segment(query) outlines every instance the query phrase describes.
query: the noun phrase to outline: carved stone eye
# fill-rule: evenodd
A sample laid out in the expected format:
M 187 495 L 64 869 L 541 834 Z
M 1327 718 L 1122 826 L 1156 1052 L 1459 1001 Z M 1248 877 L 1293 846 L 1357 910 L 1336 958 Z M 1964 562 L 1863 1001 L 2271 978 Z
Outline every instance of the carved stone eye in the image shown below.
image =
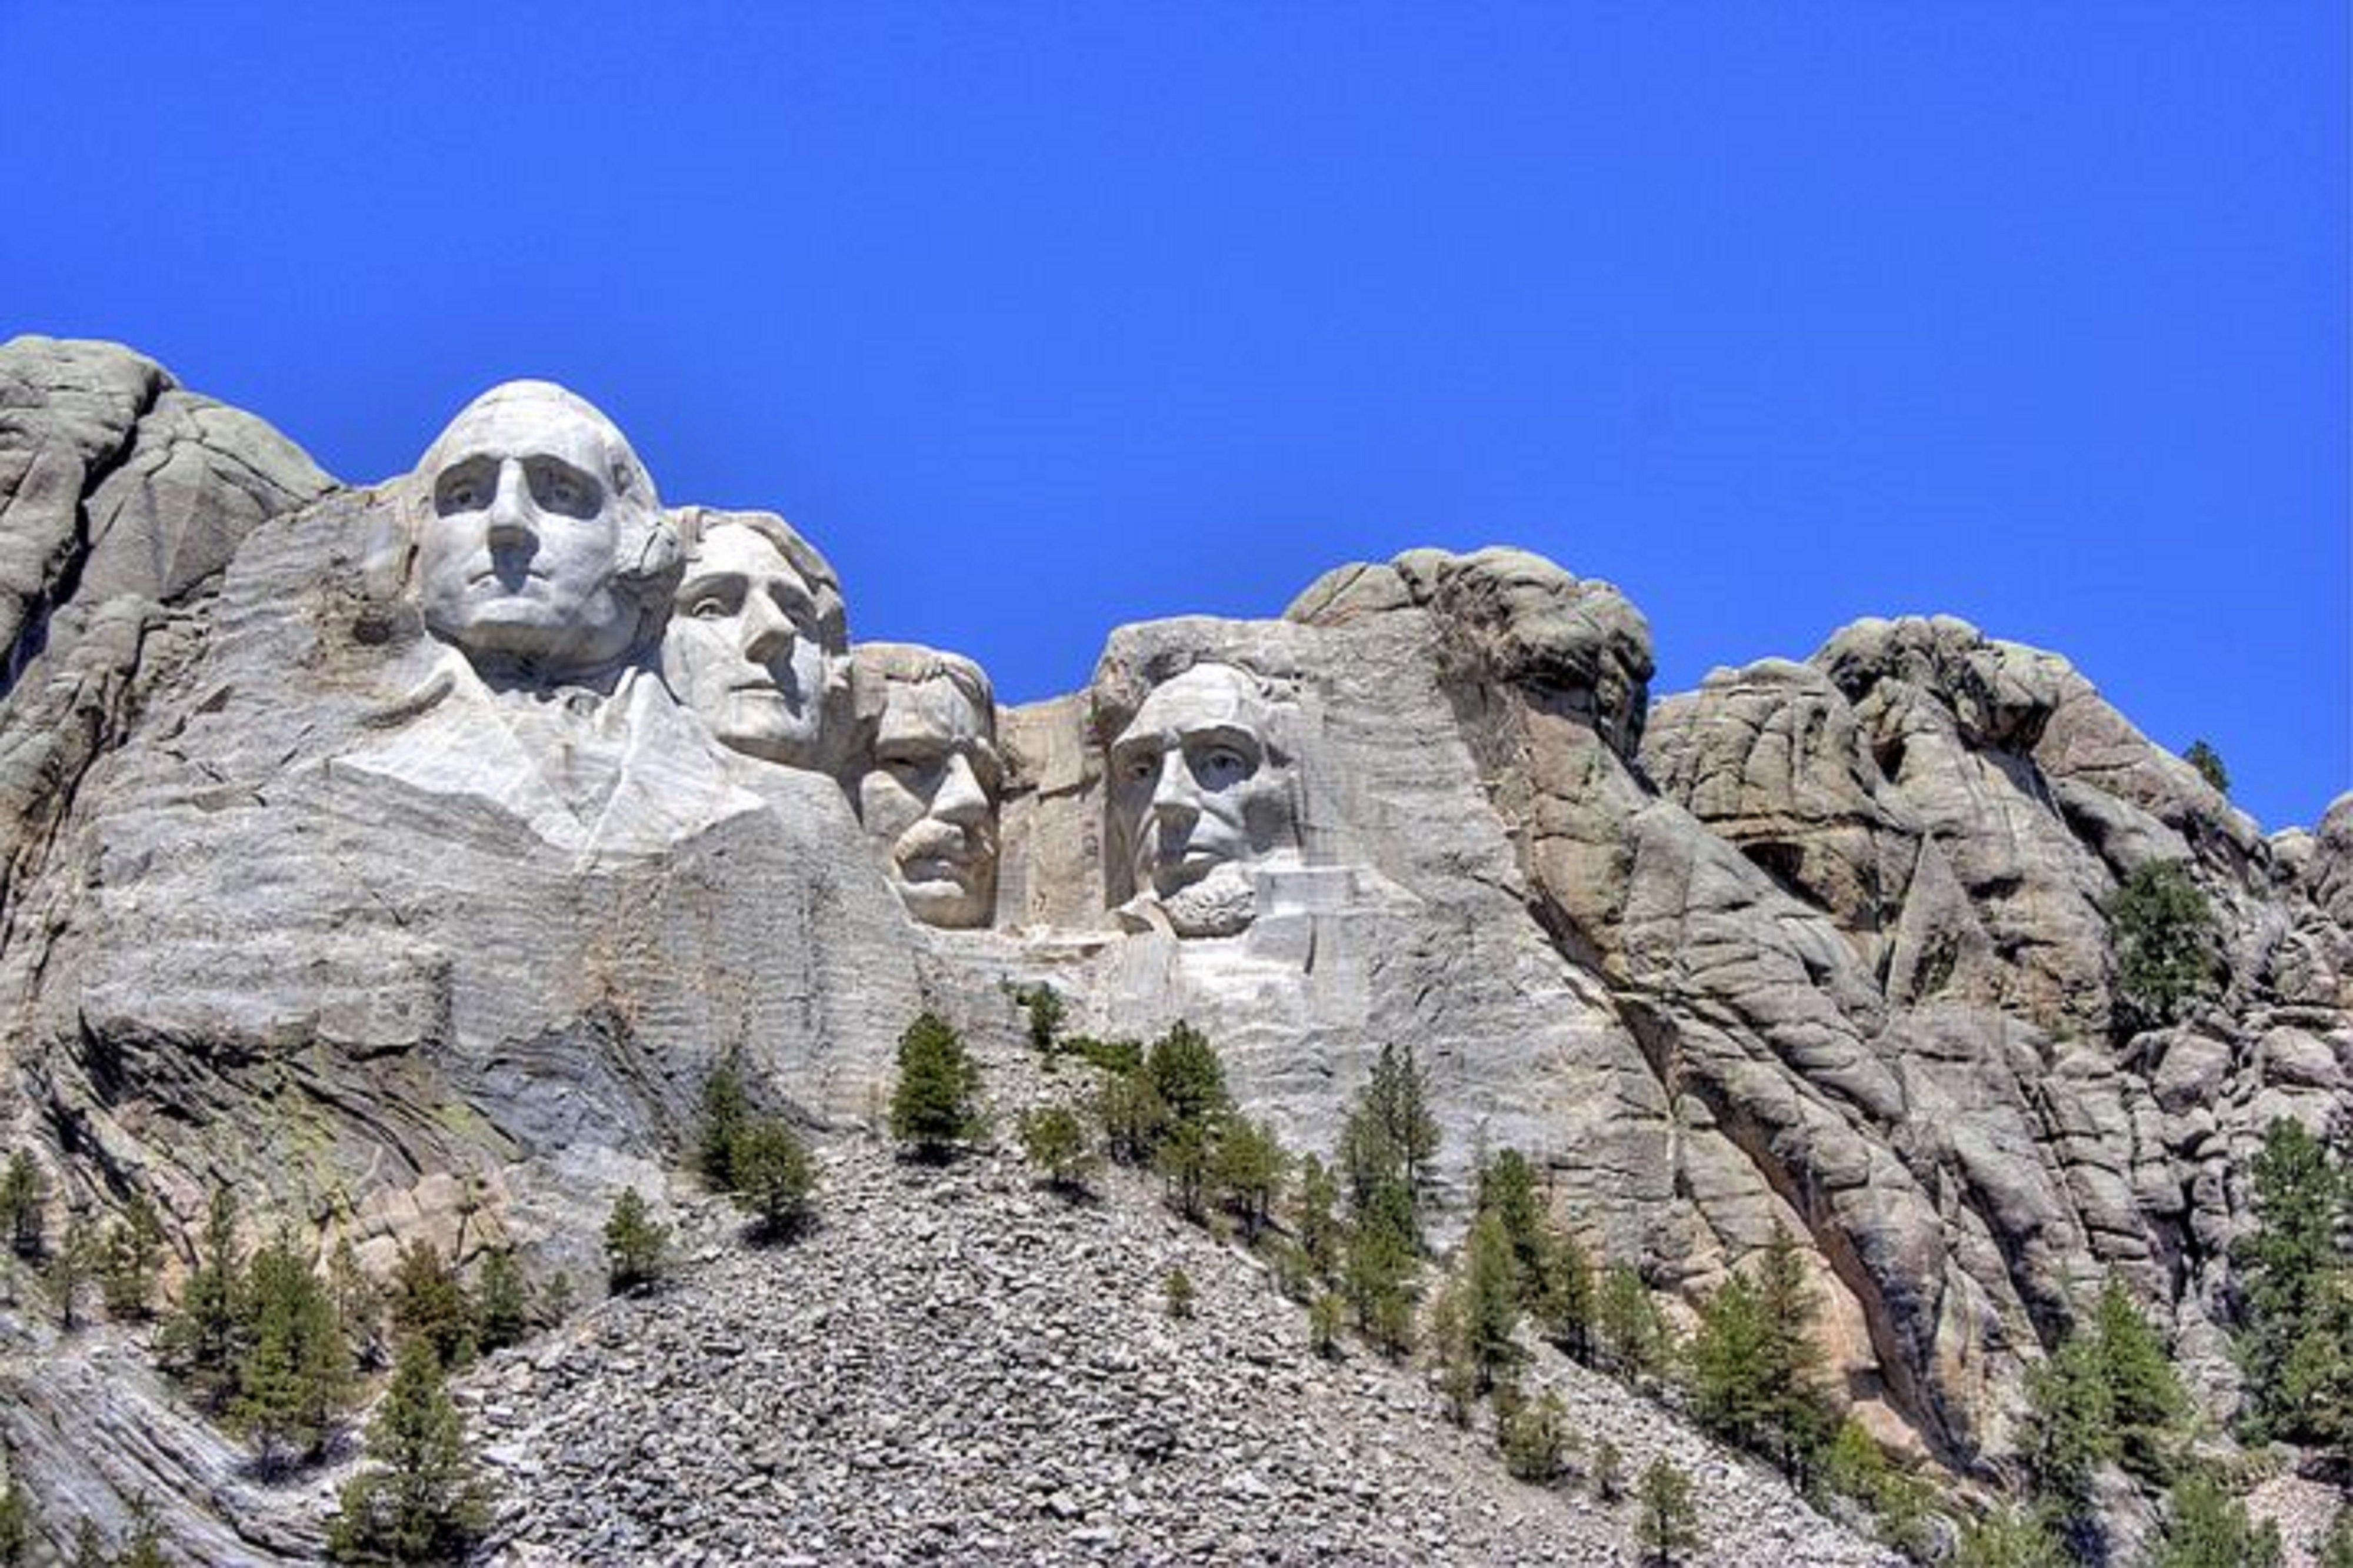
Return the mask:
M 694 601 L 688 612 L 691 618 L 701 620 L 713 620 L 725 619 L 733 611 L 727 604 L 716 597 L 706 596 Z
M 1205 752 L 1198 761 L 1198 773 L 1205 784 L 1219 787 L 1238 781 L 1246 775 L 1249 770 L 1248 760 L 1240 752 L 1229 747 L 1218 747 Z

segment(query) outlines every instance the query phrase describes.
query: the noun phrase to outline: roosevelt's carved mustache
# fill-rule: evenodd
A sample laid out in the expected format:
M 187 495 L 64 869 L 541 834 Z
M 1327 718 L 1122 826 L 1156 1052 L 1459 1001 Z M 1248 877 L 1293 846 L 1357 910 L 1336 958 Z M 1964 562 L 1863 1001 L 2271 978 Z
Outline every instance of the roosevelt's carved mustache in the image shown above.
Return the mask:
M 909 828 L 896 842 L 893 854 L 903 864 L 924 860 L 936 860 L 954 865 L 965 865 L 986 853 L 990 847 L 989 837 L 985 828 L 965 829 L 950 823 L 926 818 Z

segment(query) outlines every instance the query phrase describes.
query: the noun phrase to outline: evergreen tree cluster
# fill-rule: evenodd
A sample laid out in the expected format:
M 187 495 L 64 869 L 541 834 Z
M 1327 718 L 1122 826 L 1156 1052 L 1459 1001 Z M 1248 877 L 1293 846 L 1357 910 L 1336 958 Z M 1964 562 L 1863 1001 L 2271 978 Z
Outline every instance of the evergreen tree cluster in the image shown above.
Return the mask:
M 2224 970 L 2219 952 L 2219 925 L 2210 903 L 2181 862 L 2148 862 L 2132 870 L 2106 902 L 2121 1021 L 2134 1028 L 2157 1028 L 2180 1022 L 2200 1002 L 2220 991 Z
M 1837 1413 L 1825 1384 L 1825 1359 L 1816 1336 L 1820 1305 L 1805 1275 L 1802 1255 L 1790 1233 L 1778 1222 L 1751 1271 L 1734 1274 L 1702 1302 L 1687 1354 L 1693 1412 L 1704 1427 L 1725 1441 L 1770 1458 L 1794 1483 L 1804 1484 L 1837 1430 Z
M 2253 1406 L 2253 1434 L 2329 1450 L 2343 1463 L 2353 1463 L 2353 1247 L 2348 1244 L 2348 1226 L 2353 1224 L 2353 1173 L 2300 1123 L 2283 1119 L 2271 1126 L 2253 1168 L 2253 1205 L 2257 1226 L 2233 1253 L 2246 1322 L 2240 1348 Z
M 755 1236 L 764 1240 L 784 1239 L 800 1234 L 815 1218 L 816 1168 L 807 1144 L 783 1116 L 758 1111 L 752 1103 L 737 1058 L 731 1054 L 716 1067 L 703 1088 L 702 1121 L 696 1142 L 696 1164 L 711 1191 L 726 1194 L 752 1215 Z

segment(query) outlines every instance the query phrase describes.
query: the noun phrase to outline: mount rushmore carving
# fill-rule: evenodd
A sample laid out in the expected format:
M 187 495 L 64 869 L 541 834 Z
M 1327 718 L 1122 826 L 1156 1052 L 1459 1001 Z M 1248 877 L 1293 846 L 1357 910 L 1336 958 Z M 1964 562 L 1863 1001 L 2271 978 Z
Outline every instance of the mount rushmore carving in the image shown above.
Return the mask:
M 2125 1279 L 2227 1406 L 2228 1242 L 2246 1225 L 2245 1159 L 2271 1117 L 2339 1122 L 2353 1055 L 2353 801 L 2310 832 L 2263 835 L 2181 762 L 2147 742 L 2063 661 L 1947 620 L 1861 621 L 1805 662 L 1767 658 L 1653 705 L 1651 629 L 1624 595 L 1517 550 L 1422 551 L 1328 573 L 1274 620 L 1166 619 L 1113 630 L 1085 690 L 1008 707 L 968 658 L 853 637 L 855 600 L 814 544 L 775 515 L 670 504 L 612 423 L 559 387 L 511 382 L 460 411 L 412 472 L 371 488 L 338 485 L 259 420 L 195 397 L 124 350 L 26 339 L 0 350 L 0 623 L 13 644 L 0 723 L 0 1107 L 49 1157 L 61 1192 L 102 1207 L 135 1185 L 191 1226 L 215 1181 L 386 1254 L 417 1233 L 579 1258 L 612 1192 L 657 1172 L 712 1063 L 732 1054 L 813 1121 L 871 1116 L 906 1021 L 928 1006 L 977 1037 L 1018 1037 L 1007 984 L 1053 984 L 1085 1033 L 1145 1037 L 1185 1017 L 1219 1043 L 1240 1100 L 1296 1148 L 1326 1151 L 1384 1043 L 1415 1047 L 1445 1132 L 1438 1190 L 1459 1207 L 1481 1150 L 1525 1150 L 1565 1221 L 1666 1293 L 1702 1290 L 1783 1226 L 1807 1240 L 1847 1393 L 1878 1429 L 1966 1462 L 2007 1449 L 2022 1377 L 2102 1279 Z M 2166 1028 L 2131 1032 L 2116 1007 L 2102 900 L 2149 859 L 2186 862 L 2223 917 L 2229 985 L 2212 1006 Z

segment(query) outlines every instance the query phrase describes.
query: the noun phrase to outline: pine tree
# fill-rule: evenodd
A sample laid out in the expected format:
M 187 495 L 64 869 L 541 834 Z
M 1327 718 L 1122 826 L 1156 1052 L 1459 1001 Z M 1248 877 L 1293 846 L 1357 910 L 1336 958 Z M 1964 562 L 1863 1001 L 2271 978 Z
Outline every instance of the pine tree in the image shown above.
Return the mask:
M 1616 1503 L 1623 1496 L 1625 1485 L 1623 1455 L 1614 1441 L 1605 1438 L 1597 1447 L 1590 1468 L 1589 1479 L 1594 1496 L 1604 1503 Z
M 1522 1303 L 1533 1305 L 1542 1295 L 1546 1261 L 1546 1222 L 1532 1164 L 1518 1150 L 1508 1148 L 1482 1164 L 1478 1174 L 1477 1209 L 1499 1220 L 1514 1258 L 1517 1279 L 1516 1293 Z
M 2090 1331 L 2096 1346 L 2099 1374 L 2107 1390 L 2117 1459 L 2128 1472 L 2149 1483 L 2163 1485 L 2172 1474 L 2191 1406 L 2163 1344 L 2118 1281 L 2109 1279 L 2094 1304 Z
M 1542 1333 L 1573 1359 L 1589 1365 L 1594 1354 L 1594 1327 L 1598 1310 L 1598 1284 L 1589 1255 L 1576 1238 L 1552 1226 L 1542 1235 L 1540 1286 L 1530 1308 Z
M 653 1222 L 643 1196 L 634 1188 L 628 1188 L 616 1200 L 603 1232 L 611 1289 L 619 1294 L 650 1286 L 659 1279 L 669 1237 L 669 1228 Z
M 217 1413 L 235 1391 L 239 1353 L 241 1268 L 236 1253 L 236 1200 L 224 1186 L 212 1194 L 192 1269 L 184 1290 L 181 1310 L 166 1325 L 163 1347 L 165 1356 L 206 1404 Z
M 707 1186 L 714 1193 L 732 1192 L 734 1186 L 735 1142 L 752 1113 L 738 1055 L 732 1051 L 723 1057 L 705 1081 L 701 1098 L 701 1117 L 696 1137 L 696 1165 Z
M 402 1247 L 385 1296 L 388 1316 L 396 1340 L 423 1340 L 444 1367 L 454 1370 L 470 1362 L 479 1349 L 475 1332 L 474 1307 L 454 1266 L 427 1240 L 416 1237 Z
M 1081 1194 L 1086 1190 L 1096 1161 L 1082 1119 L 1069 1106 L 1054 1105 L 1023 1112 L 1018 1126 L 1026 1159 L 1046 1172 L 1050 1184 L 1065 1193 Z
M 1151 1161 L 1169 1120 L 1167 1110 L 1140 1061 L 1109 1073 L 1098 1090 L 1097 1113 L 1104 1130 L 1108 1152 L 1116 1163 L 1136 1166 Z
M 488 1352 L 522 1342 L 529 1331 L 531 1292 L 512 1252 L 504 1248 L 491 1251 L 481 1259 L 478 1279 L 473 1292 L 475 1335 L 480 1350 Z
M 2155 1556 L 2153 1568 L 2278 1568 L 2284 1556 L 2277 1525 L 2267 1521 L 2259 1527 L 2251 1521 L 2244 1501 L 2229 1496 L 2210 1475 L 2193 1474 L 2185 1477 L 2171 1491 L 2162 1544 Z
M 379 1336 L 382 1315 L 382 1293 L 360 1264 L 349 1234 L 340 1235 L 328 1260 L 326 1289 L 337 1326 L 356 1363 L 371 1367 L 381 1364 L 382 1352 Z
M 98 1268 L 100 1252 L 100 1239 L 85 1216 L 77 1214 L 70 1218 L 61 1243 L 49 1260 L 47 1274 L 49 1289 L 58 1309 L 61 1330 L 70 1332 L 79 1325 L 79 1304 Z
M 1152 1044 L 1145 1062 L 1145 1071 L 1174 1128 L 1195 1127 L 1206 1135 L 1232 1110 L 1232 1101 L 1226 1083 L 1222 1061 L 1204 1034 L 1181 1020 Z
M 2328 1398 L 2326 1369 L 2331 1363 L 2353 1367 L 2353 1314 L 2344 1310 L 2348 1257 L 2338 1240 L 2353 1184 L 2321 1143 L 2296 1121 L 2282 1119 L 2272 1123 L 2252 1168 L 2256 1228 L 2232 1250 L 2248 1325 L 2240 1348 L 2257 1412 L 2259 1433 L 2327 1446 L 2344 1446 L 2353 1435 L 2353 1406 Z
M 445 1392 L 442 1364 L 422 1340 L 405 1343 L 390 1387 L 367 1433 L 367 1468 L 343 1488 L 339 1512 L 328 1523 L 329 1553 L 335 1561 L 364 1564 L 401 1565 L 462 1562 L 488 1522 L 488 1500 L 467 1448 L 462 1420 Z
M 1050 984 L 1041 983 L 1018 993 L 1018 1000 L 1025 1013 L 1028 1037 L 1032 1047 L 1043 1056 L 1050 1058 L 1058 1047 L 1060 1029 L 1067 1012 L 1065 1002 Z
M 1344 1282 L 1360 1329 L 1390 1355 L 1402 1354 L 1411 1343 L 1415 1280 L 1420 1262 L 1414 1238 L 1411 1204 L 1399 1179 L 1394 1179 L 1377 1189 L 1351 1234 Z
M 1704 1429 L 1733 1446 L 1754 1449 L 1761 1446 L 1769 1428 L 1771 1405 L 1767 1386 L 1771 1338 L 1757 1289 L 1745 1275 L 1732 1274 L 1700 1304 L 1688 1351 L 1694 1415 Z
M 1684 1553 L 1696 1551 L 1701 1544 L 1689 1476 L 1671 1461 L 1662 1458 L 1655 1460 L 1644 1472 L 1638 1489 L 1637 1547 L 1645 1561 L 1671 1568 Z
M 1339 1336 L 1344 1320 L 1344 1304 L 1336 1294 L 1326 1291 L 1316 1297 L 1310 1306 L 1310 1345 L 1314 1353 L 1325 1359 L 1337 1359 L 1339 1355 Z
M 326 1292 L 286 1232 L 256 1251 L 247 1268 L 241 1300 L 245 1323 L 231 1421 L 254 1443 L 264 1473 L 278 1473 L 290 1461 L 317 1459 L 339 1425 L 352 1397 L 353 1379 L 349 1350 Z
M 28 1562 L 37 1537 L 35 1513 L 30 1498 L 10 1475 L 0 1484 L 0 1568 L 15 1568 Z
M 2228 771 L 2220 753 L 2203 738 L 2194 740 L 2182 754 L 2184 760 L 2191 765 L 2210 786 L 2219 794 L 2228 795 L 2231 782 Z
M 2020 1452 L 2035 1491 L 2070 1538 L 2084 1536 L 2093 1511 L 2093 1484 L 2100 1466 L 2116 1461 L 2120 1452 L 2111 1394 L 2101 1365 L 2098 1346 L 2092 1335 L 2072 1332 L 2039 1366 L 2030 1368 L 2025 1383 L 2030 1408 Z
M 1409 1047 L 1401 1048 L 1393 1042 L 1384 1044 L 1369 1079 L 1344 1126 L 1340 1162 L 1348 1177 L 1352 1205 L 1361 1214 L 1379 1186 L 1394 1179 L 1400 1183 L 1417 1216 L 1420 1195 L 1440 1143 L 1440 1130 L 1428 1107 L 1428 1086 Z
M 1254 1242 L 1267 1225 L 1288 1173 L 1290 1157 L 1270 1122 L 1253 1122 L 1238 1116 L 1229 1116 L 1220 1122 L 1211 1163 L 1211 1177 L 1227 1208 L 1241 1220 L 1245 1239 Z
M 1812 1461 L 1836 1428 L 1836 1413 L 1826 1385 L 1825 1356 L 1819 1341 L 1820 1303 L 1808 1279 L 1803 1257 L 1790 1233 L 1777 1220 L 1756 1270 L 1759 1304 L 1766 1331 L 1767 1362 L 1765 1370 L 1766 1421 L 1773 1456 L 1792 1483 L 1801 1482 Z
M 2197 1002 L 2219 991 L 2223 971 L 2216 948 L 2218 927 L 2211 906 L 2182 862 L 2149 862 L 2130 872 L 2105 905 L 2117 974 L 2116 989 L 2126 1022 L 2140 1028 L 2162 1027 L 2182 1020 Z
M 1211 1130 L 1197 1122 L 1175 1122 L 1162 1137 L 1153 1161 L 1162 1176 L 1166 1195 L 1172 1205 L 1187 1218 L 1199 1223 L 1206 1218 L 1205 1200 L 1208 1189 L 1214 1149 Z
M 734 1148 L 733 1186 L 738 1201 L 753 1214 L 757 1233 L 763 1239 L 781 1239 L 800 1234 L 813 1219 L 816 1173 L 808 1148 L 789 1124 L 777 1116 L 761 1116 L 748 1122 L 737 1136 Z
M 978 1107 L 979 1071 L 954 1029 L 933 1014 L 921 1014 L 901 1037 L 898 1047 L 898 1080 L 890 1107 L 892 1137 L 912 1145 L 919 1158 L 935 1162 L 946 1159 L 957 1144 L 977 1136 L 982 1127 Z
M 38 1168 L 26 1151 L 14 1151 L 4 1173 L 0 1173 L 0 1229 L 5 1229 L 9 1247 L 20 1258 L 37 1258 L 45 1249 L 47 1188 Z
M 1630 1265 L 1616 1264 L 1604 1272 L 1597 1300 L 1596 1326 L 1600 1344 L 1613 1372 L 1637 1388 L 1660 1376 L 1672 1360 L 1674 1348 L 1671 1328 L 1639 1274 Z
M 1516 1479 L 1539 1484 L 1550 1483 L 1564 1473 L 1572 1447 L 1567 1407 L 1554 1390 L 1546 1388 L 1534 1400 L 1520 1405 L 1498 1424 L 1498 1440 L 1509 1472 Z
M 1320 1158 L 1311 1153 L 1303 1158 L 1295 1194 L 1293 1217 L 1299 1243 L 1315 1273 L 1327 1280 L 1335 1277 L 1341 1265 L 1346 1235 L 1335 1212 L 1338 1194 L 1330 1170 Z
M 1165 1277 L 1164 1285 L 1166 1312 L 1171 1319 L 1180 1321 L 1190 1320 L 1194 1315 L 1198 1292 L 1189 1275 L 1181 1266 L 1172 1266 Z
M 153 1204 L 143 1193 L 132 1193 L 121 1217 L 108 1227 L 101 1248 L 99 1267 L 101 1293 L 108 1314 L 120 1321 L 146 1318 L 150 1313 L 153 1289 L 163 1254 L 164 1230 Z
M 1512 1240 L 1500 1215 L 1490 1209 L 1475 1220 L 1465 1247 L 1461 1284 L 1464 1333 L 1479 1391 L 1484 1393 L 1507 1377 L 1521 1358 L 1515 1337 L 1519 1315 L 1519 1280 Z

